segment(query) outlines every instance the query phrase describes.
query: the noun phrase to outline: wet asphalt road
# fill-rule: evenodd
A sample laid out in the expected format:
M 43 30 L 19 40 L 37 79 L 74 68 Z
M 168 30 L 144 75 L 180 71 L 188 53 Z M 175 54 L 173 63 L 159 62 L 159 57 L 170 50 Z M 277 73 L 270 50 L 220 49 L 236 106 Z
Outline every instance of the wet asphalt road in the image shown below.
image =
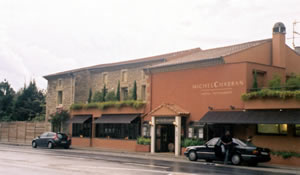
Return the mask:
M 34 149 L 28 146 L 22 146 L 6 145 L 0 144 L 0 174 L 11 175 L 28 175 L 26 174 L 35 175 L 48 175 L 59 174 L 63 175 L 92 174 L 122 175 L 137 174 L 141 175 L 156 174 L 176 175 L 187 174 L 213 174 L 232 175 L 237 174 L 250 175 L 262 175 L 273 174 L 277 175 L 284 174 L 300 174 L 299 170 L 291 170 L 260 167 L 226 166 L 219 164 L 207 164 L 203 162 L 190 162 L 186 160 L 168 160 L 162 157 L 161 160 L 155 160 L 148 156 L 131 157 L 125 156 L 120 153 L 119 155 L 115 153 L 108 153 L 96 151 L 72 149 L 67 150 L 63 149 L 53 149 L 51 150 L 43 148 Z

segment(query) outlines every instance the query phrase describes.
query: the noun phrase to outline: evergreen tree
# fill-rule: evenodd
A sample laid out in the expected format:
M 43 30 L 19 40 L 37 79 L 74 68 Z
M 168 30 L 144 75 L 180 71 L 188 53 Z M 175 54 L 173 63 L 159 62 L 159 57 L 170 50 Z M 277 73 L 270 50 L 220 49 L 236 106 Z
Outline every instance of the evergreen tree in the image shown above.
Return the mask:
M 8 121 L 11 120 L 13 108 L 15 92 L 11 87 L 9 83 L 5 80 L 1 82 L 0 83 L 0 120 Z
M 35 81 L 34 80 L 30 82 L 28 87 L 25 85 L 23 89 L 21 89 L 18 93 L 19 95 L 17 96 L 14 108 L 13 119 L 19 121 L 33 120 L 36 116 L 39 116 L 44 112 L 43 105 L 45 105 L 45 96 L 44 92 L 37 89 Z
M 102 93 L 102 102 L 105 102 L 106 95 L 107 93 L 107 89 L 105 83 L 104 86 L 101 93 Z
M 91 103 L 92 99 L 92 89 L 90 87 L 88 99 L 88 103 Z
M 117 91 L 116 96 L 116 100 L 119 101 L 120 101 L 120 81 L 118 81 Z
M 135 80 L 134 83 L 134 84 L 132 92 L 132 100 L 137 100 L 137 85 Z
M 252 89 L 255 91 L 259 90 L 258 89 L 257 74 L 256 69 L 253 74 L 253 82 Z

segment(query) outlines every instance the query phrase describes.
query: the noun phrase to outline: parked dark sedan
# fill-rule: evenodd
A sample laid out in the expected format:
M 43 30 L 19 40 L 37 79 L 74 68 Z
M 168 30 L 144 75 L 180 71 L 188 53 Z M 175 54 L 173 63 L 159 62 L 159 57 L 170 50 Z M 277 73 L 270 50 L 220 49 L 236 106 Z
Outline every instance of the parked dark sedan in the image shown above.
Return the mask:
M 42 134 L 34 139 L 33 139 L 32 143 L 32 147 L 35 148 L 39 146 L 40 147 L 47 147 L 50 149 L 54 148 L 55 147 L 63 147 L 67 149 L 70 147 L 71 143 L 71 139 L 69 139 L 67 135 L 63 133 L 47 132 L 46 132 Z
M 270 155 L 270 150 L 266 148 L 263 148 L 257 147 L 251 144 L 252 143 L 247 143 L 235 138 L 233 138 L 233 145 L 234 145 L 232 150 L 231 157 L 228 159 L 231 160 L 232 164 L 237 165 L 243 162 L 249 163 L 249 164 L 253 165 L 257 165 L 257 163 L 262 162 L 266 162 L 271 160 Z M 204 159 L 208 162 L 211 162 L 215 160 L 220 161 L 224 161 L 225 157 L 225 155 L 224 151 L 222 152 L 221 142 L 220 138 L 216 137 L 208 141 L 206 144 L 198 146 L 193 146 L 187 147 L 185 153 L 184 151 L 184 155 L 188 157 L 190 161 L 195 161 L 198 159 Z

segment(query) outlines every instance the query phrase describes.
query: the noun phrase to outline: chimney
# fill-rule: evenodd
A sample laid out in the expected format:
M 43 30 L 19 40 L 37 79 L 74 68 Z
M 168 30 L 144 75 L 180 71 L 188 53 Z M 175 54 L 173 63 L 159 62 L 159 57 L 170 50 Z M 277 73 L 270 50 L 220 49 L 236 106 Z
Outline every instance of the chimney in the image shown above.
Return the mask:
M 300 46 L 296 46 L 295 48 L 295 52 L 299 55 L 300 55 Z
M 286 61 L 285 58 L 286 54 L 286 50 L 285 39 L 286 29 L 284 24 L 280 22 L 277 22 L 273 27 L 272 47 L 272 65 L 274 66 L 283 67 L 283 69 L 286 65 Z

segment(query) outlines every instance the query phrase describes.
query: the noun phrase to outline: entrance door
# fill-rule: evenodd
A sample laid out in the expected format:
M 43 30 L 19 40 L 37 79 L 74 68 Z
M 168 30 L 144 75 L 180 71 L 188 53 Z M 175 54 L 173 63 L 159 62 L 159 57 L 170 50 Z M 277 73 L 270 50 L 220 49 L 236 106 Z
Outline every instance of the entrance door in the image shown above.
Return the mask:
M 156 138 L 156 151 L 159 152 L 174 152 L 175 146 L 175 129 L 174 125 L 170 124 L 166 124 L 162 125 L 157 125 Z

